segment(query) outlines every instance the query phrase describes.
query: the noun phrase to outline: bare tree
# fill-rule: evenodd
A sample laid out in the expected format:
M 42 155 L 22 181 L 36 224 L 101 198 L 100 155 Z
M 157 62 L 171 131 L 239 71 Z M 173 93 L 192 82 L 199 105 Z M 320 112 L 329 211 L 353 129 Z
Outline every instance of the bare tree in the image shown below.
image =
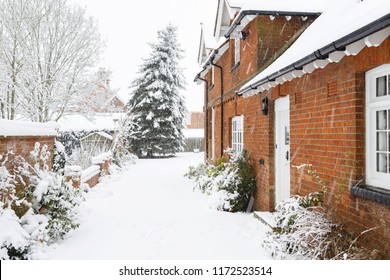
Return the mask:
M 13 51 L 9 44 L 5 43 L 11 32 L 2 33 L 0 44 L 1 51 L 0 64 L 2 68 L 8 69 L 5 76 L 1 78 L 1 89 L 11 87 L 12 91 L 4 97 L 0 98 L 4 108 L 27 116 L 32 120 L 42 122 L 59 119 L 70 112 L 79 111 L 87 111 L 88 107 L 86 95 L 90 93 L 93 89 L 92 69 L 97 63 L 104 48 L 104 43 L 100 35 L 96 21 L 91 17 L 87 16 L 84 8 L 68 4 L 66 0 L 0 0 L 1 9 L 4 14 L 11 14 L 10 19 L 4 18 L 0 20 L 5 22 L 0 26 L 11 26 L 17 47 L 17 52 Z M 0 114 L 0 117 L 14 119 L 14 114 Z M 17 8 L 15 13 L 15 2 L 22 8 Z M 14 102 L 9 102 L 9 96 L 14 98 Z M 13 64 L 12 57 L 17 61 L 16 65 Z M 9 25 L 11 21 L 18 23 Z M 7 56 L 12 58 L 7 60 Z

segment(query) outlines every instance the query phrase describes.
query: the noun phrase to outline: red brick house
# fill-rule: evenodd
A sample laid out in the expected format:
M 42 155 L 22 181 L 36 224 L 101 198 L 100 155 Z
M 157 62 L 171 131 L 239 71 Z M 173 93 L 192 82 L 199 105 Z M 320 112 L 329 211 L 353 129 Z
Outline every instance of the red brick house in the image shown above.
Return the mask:
M 97 73 L 98 80 L 100 81 L 98 85 L 95 90 L 91 93 L 89 97 L 92 107 L 93 111 L 97 113 L 123 113 L 127 112 L 127 109 L 125 101 L 111 89 L 110 85 L 110 81 L 108 77 L 110 73 L 105 69 L 101 67 Z
M 231 147 L 237 150 L 247 149 L 257 171 L 257 189 L 255 195 L 255 210 L 273 211 L 277 202 L 296 194 L 304 195 L 321 190 L 325 186 L 327 190 L 325 204 L 335 212 L 335 219 L 341 221 L 352 231 L 359 233 L 367 229 L 377 228 L 366 235 L 377 245 L 390 252 L 390 40 L 390 2 L 386 0 L 305 1 L 293 0 L 252 1 L 228 0 L 219 0 L 214 36 L 218 39 L 224 35 L 227 40 L 203 59 L 202 69 L 195 78 L 195 82 L 205 82 L 205 149 L 208 160 L 220 157 L 225 149 Z
M 204 112 L 187 112 L 186 115 L 186 128 L 189 129 L 204 129 Z

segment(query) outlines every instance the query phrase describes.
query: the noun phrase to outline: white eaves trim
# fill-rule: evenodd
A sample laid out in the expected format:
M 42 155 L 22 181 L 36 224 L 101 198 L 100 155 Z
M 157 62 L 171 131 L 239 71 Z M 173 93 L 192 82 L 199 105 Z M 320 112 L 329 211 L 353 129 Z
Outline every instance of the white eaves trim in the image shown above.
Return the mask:
M 223 44 L 218 48 L 211 52 L 205 62 L 202 66 L 203 70 L 199 73 L 201 78 L 204 78 L 210 69 L 212 65 L 208 63 L 207 65 L 206 62 L 210 61 L 212 57 L 212 56 L 216 55 L 215 56 L 213 60 L 214 63 L 218 61 L 221 57 L 229 48 L 229 40 L 224 40 Z M 201 84 L 202 82 L 203 81 L 198 79 L 196 83 Z
M 235 14 L 239 11 L 239 7 L 230 6 L 228 1 L 226 0 L 219 0 L 218 5 L 216 19 L 214 31 L 214 37 L 218 40 L 223 36 L 230 26 L 230 21 L 234 18 Z

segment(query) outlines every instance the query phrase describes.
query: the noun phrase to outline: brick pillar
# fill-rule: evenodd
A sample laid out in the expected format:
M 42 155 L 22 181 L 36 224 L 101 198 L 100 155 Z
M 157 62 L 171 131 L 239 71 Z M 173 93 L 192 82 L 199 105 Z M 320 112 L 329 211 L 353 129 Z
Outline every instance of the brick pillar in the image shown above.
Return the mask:
M 78 188 L 80 187 L 81 179 L 81 173 L 82 169 L 81 166 L 66 166 L 65 169 L 65 181 L 67 182 L 71 181 L 74 188 Z

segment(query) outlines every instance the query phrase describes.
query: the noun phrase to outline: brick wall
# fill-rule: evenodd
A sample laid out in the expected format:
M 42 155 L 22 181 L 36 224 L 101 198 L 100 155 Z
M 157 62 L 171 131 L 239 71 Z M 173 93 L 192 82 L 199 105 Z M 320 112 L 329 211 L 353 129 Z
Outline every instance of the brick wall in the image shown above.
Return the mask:
M 187 125 L 187 128 L 190 129 L 203 129 L 204 127 L 204 113 L 202 112 L 191 112 L 191 123 Z
M 30 152 L 34 150 L 35 143 L 40 142 L 41 146 L 46 145 L 48 146 L 48 150 L 51 154 L 48 163 L 50 170 L 52 167 L 52 156 L 54 148 L 55 137 L 53 136 L 47 137 L 49 136 L 7 136 L 9 137 L 0 136 L 0 154 L 4 154 L 9 151 L 13 151 L 16 156 L 20 155 L 24 157 L 27 161 L 31 163 L 30 158 Z
M 386 63 L 390 63 L 390 38 L 386 39 L 379 47 L 365 48 L 356 56 L 345 57 L 338 63 L 329 64 L 325 69 L 319 69 L 310 74 L 278 86 L 273 89 L 245 99 L 235 95 L 235 91 L 260 71 L 261 65 L 253 66 L 253 61 L 260 61 L 262 51 L 254 52 L 252 48 L 261 49 L 259 35 L 250 34 L 244 43 L 253 46 L 241 53 L 241 65 L 230 73 L 234 48 L 231 41 L 229 49 L 217 63 L 223 67 L 224 82 L 223 147 L 225 149 L 231 146 L 231 117 L 244 114 L 244 146 L 248 151 L 257 175 L 257 186 L 255 204 L 255 210 L 273 210 L 275 206 L 274 177 L 274 100 L 285 95 L 290 95 L 291 171 L 291 194 L 305 194 L 321 190 L 324 184 L 327 189 L 325 203 L 334 215 L 335 219 L 345 224 L 348 230 L 357 234 L 367 229 L 378 227 L 376 231 L 365 234 L 362 239 L 371 240 L 370 244 L 379 246 L 384 250 L 390 252 L 390 207 L 360 198 L 352 197 L 349 190 L 350 185 L 364 179 L 365 169 L 365 72 Z M 220 78 L 218 68 L 215 72 L 215 84 L 209 95 L 209 152 L 211 156 L 211 107 L 215 108 L 215 144 L 217 157 L 221 155 L 220 140 Z M 302 164 L 311 164 L 318 178 L 294 167 Z M 261 114 L 261 98 L 269 97 L 269 112 L 267 116 Z M 255 19 L 246 28 L 253 30 L 259 22 Z M 291 36 L 290 40 L 280 39 L 285 43 L 280 50 L 292 42 Z M 264 159 L 264 164 L 260 164 L 260 159 Z
M 337 64 L 329 64 L 325 69 L 316 71 L 299 79 L 294 80 L 287 85 L 290 96 L 290 122 L 292 166 L 298 166 L 302 164 L 312 164 L 312 169 L 316 171 L 318 178 L 308 174 L 302 170 L 291 168 L 291 193 L 304 195 L 314 191 L 320 191 L 323 183 L 327 189 L 325 201 L 326 206 L 331 209 L 335 219 L 347 225 L 348 229 L 356 233 L 370 228 L 379 227 L 376 232 L 366 234 L 363 238 L 371 239 L 370 244 L 382 245 L 382 249 L 390 251 L 390 207 L 350 195 L 350 186 L 364 180 L 365 168 L 365 72 L 386 63 L 390 63 L 390 37 L 382 45 L 376 48 L 366 48 L 356 56 L 346 57 Z M 283 93 L 281 88 L 275 90 Z
M 229 43 L 229 48 L 216 63 L 223 67 L 224 106 L 224 110 L 228 110 L 224 114 L 223 127 L 226 127 L 224 134 L 224 148 L 227 148 L 231 141 L 228 133 L 230 128 L 229 123 L 230 119 L 235 116 L 232 112 L 237 115 L 236 109 L 237 105 L 235 91 L 251 79 L 272 62 L 276 57 L 275 53 L 280 54 L 284 52 L 288 47 L 297 37 L 314 19 L 314 17 L 310 17 L 304 20 L 300 17 L 292 17 L 289 21 L 283 16 L 277 16 L 273 20 L 268 16 L 260 16 L 251 21 L 243 31 L 250 33 L 245 40 L 241 40 L 240 64 L 232 70 L 234 63 L 234 41 L 232 38 Z M 220 105 L 221 85 L 220 70 L 215 66 L 215 72 L 214 85 L 209 88 L 208 106 L 209 108 L 209 147 L 207 147 L 211 156 L 211 108 L 215 108 L 215 135 L 216 143 L 220 143 L 221 139 L 221 110 Z M 220 144 L 216 144 L 216 155 L 218 158 L 221 154 Z M 211 71 L 204 77 L 211 83 Z M 266 43 L 269 38 L 275 41 L 272 44 Z M 258 28 L 264 25 L 268 27 L 265 29 Z M 261 101 L 256 100 L 256 104 Z M 229 105 L 232 101 L 233 105 Z M 250 105 L 254 105 L 250 101 Z

